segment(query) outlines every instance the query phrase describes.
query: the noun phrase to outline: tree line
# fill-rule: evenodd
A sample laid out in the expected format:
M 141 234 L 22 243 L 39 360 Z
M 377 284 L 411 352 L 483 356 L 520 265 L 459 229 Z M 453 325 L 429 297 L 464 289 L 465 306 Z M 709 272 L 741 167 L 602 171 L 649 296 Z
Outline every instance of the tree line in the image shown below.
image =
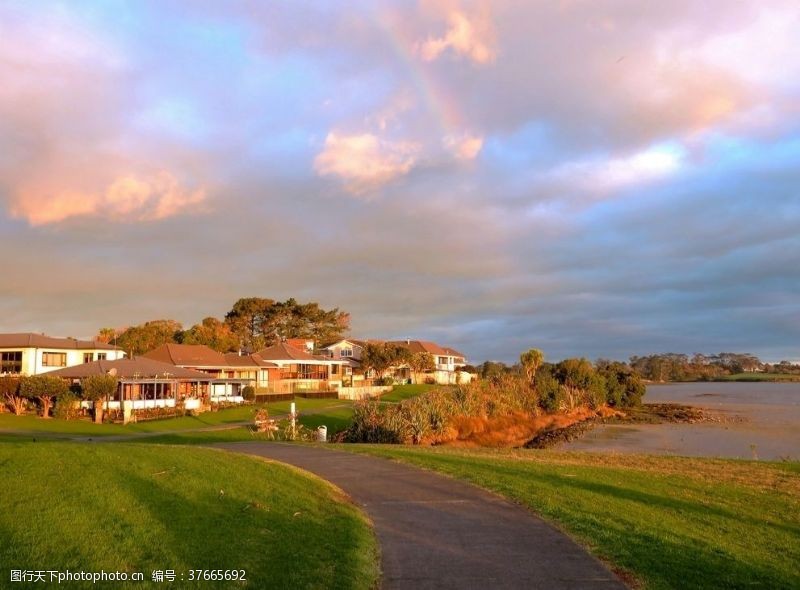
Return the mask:
M 602 358 L 595 361 L 594 366 L 599 369 L 610 365 L 624 366 L 642 379 L 649 381 L 687 381 L 710 380 L 745 372 L 758 372 L 800 375 L 800 365 L 786 361 L 771 364 L 763 362 L 755 355 L 748 353 L 721 352 L 717 354 L 708 355 L 697 353 L 691 356 L 680 353 L 667 353 L 642 356 L 631 356 L 628 362 L 614 361 Z M 510 365 L 496 361 L 487 361 L 475 367 L 475 372 L 483 378 L 495 378 L 502 375 L 513 375 L 525 372 L 524 361 L 517 364 Z M 545 367 L 552 366 L 544 362 Z
M 289 338 L 307 338 L 319 342 L 334 342 L 349 331 L 350 315 L 338 308 L 328 310 L 321 308 L 317 302 L 301 303 L 293 298 L 283 301 L 257 297 L 238 299 L 223 319 L 208 317 L 187 329 L 178 321 L 167 319 L 154 320 L 122 329 L 104 328 L 99 330 L 96 339 L 103 342 L 114 344 L 136 357 L 165 343 L 202 344 L 222 353 L 244 350 L 253 352 Z

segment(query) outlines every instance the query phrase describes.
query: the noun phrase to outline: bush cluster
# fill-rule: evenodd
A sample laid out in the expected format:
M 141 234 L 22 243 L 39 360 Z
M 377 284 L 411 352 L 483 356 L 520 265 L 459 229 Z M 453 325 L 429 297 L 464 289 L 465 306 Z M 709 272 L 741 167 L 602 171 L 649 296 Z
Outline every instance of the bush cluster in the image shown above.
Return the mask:
M 569 411 L 582 406 L 595 409 L 605 405 L 617 408 L 632 407 L 640 404 L 645 388 L 640 378 L 622 363 L 608 363 L 595 367 L 585 359 L 568 359 L 554 365 L 542 365 L 530 382 L 527 374 L 499 374 L 464 385 L 440 388 L 397 404 L 383 404 L 373 401 L 356 403 L 352 424 L 342 437 L 345 442 L 415 444 L 445 436 L 450 423 L 457 416 L 488 418 L 518 414 L 533 415 Z

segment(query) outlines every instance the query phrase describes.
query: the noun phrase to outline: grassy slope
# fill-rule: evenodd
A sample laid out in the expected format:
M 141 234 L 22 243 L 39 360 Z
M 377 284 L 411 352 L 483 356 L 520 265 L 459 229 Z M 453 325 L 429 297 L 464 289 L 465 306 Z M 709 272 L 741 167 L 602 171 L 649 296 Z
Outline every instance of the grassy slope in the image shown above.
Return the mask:
M 393 390 L 381 396 L 379 400 L 386 402 L 399 402 L 409 398 L 414 397 L 427 392 L 438 386 L 430 384 L 415 384 L 407 385 L 398 385 L 394 386 Z
M 646 588 L 799 588 L 800 580 L 800 463 L 774 464 L 708 459 L 559 453 L 550 451 L 472 450 L 388 446 L 342 445 L 345 449 L 401 460 L 464 479 L 521 503 L 563 528 L 601 557 L 641 581 Z
M 0 539 L 0 563 L 4 566 L 3 581 L 7 581 L 8 569 L 112 570 L 145 572 L 148 581 L 152 570 L 243 569 L 247 571 L 247 587 L 344 588 L 370 588 L 378 575 L 376 542 L 364 517 L 335 488 L 318 479 L 285 466 L 212 450 L 119 444 L 49 443 L 0 443 Z M 233 584 L 204 581 L 194 585 L 201 588 L 229 587 Z M 164 586 L 138 583 L 134 587 Z M 298 562 L 299 555 L 313 568 Z M 186 581 L 179 587 L 193 587 Z

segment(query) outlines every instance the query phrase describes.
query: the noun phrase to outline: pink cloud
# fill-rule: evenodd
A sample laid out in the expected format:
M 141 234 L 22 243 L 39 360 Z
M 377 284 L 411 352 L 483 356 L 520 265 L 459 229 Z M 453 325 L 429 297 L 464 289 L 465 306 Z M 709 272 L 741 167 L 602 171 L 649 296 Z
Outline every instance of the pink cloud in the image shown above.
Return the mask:
M 458 160 L 474 160 L 480 152 L 482 148 L 484 140 L 482 136 L 474 135 L 469 133 L 465 133 L 460 135 L 449 135 L 443 139 L 443 143 L 446 149 L 455 156 Z
M 424 61 L 433 61 L 437 59 L 449 50 L 456 55 L 465 57 L 479 64 L 485 64 L 493 61 L 496 57 L 496 51 L 494 47 L 494 33 L 491 20 L 486 15 L 469 17 L 463 12 L 457 9 L 453 9 L 448 13 L 448 30 L 441 37 L 430 37 L 417 45 L 417 51 Z
M 370 133 L 351 135 L 340 135 L 332 132 L 327 135 L 324 148 L 315 158 L 314 168 L 317 173 L 323 176 L 336 176 L 343 180 L 347 191 L 356 196 L 365 196 L 386 184 L 408 173 L 415 164 L 420 148 L 418 144 L 412 142 L 387 140 Z
M 130 175 L 118 177 L 102 190 L 97 192 L 89 192 L 59 188 L 52 188 L 47 184 L 25 188 L 17 196 L 11 207 L 11 214 L 15 217 L 25 219 L 33 226 L 57 223 L 73 217 L 97 216 L 116 221 L 125 222 L 158 220 L 188 212 L 202 211 L 206 196 L 205 189 L 186 190 L 171 173 L 163 171 L 148 177 Z

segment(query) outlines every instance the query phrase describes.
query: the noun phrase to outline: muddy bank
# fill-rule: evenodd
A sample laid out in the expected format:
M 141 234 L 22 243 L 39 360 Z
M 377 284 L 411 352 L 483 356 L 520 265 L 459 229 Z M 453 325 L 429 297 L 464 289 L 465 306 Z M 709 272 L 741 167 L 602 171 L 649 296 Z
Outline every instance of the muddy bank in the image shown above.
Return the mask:
M 692 424 L 704 422 L 711 422 L 718 423 L 725 420 L 741 421 L 741 417 L 726 417 L 694 407 L 681 404 L 669 403 L 649 404 L 619 412 L 611 410 L 562 427 L 552 427 L 541 431 L 524 444 L 524 448 L 549 448 L 561 443 L 576 441 L 599 424 L 661 424 L 665 423 L 680 424 Z

